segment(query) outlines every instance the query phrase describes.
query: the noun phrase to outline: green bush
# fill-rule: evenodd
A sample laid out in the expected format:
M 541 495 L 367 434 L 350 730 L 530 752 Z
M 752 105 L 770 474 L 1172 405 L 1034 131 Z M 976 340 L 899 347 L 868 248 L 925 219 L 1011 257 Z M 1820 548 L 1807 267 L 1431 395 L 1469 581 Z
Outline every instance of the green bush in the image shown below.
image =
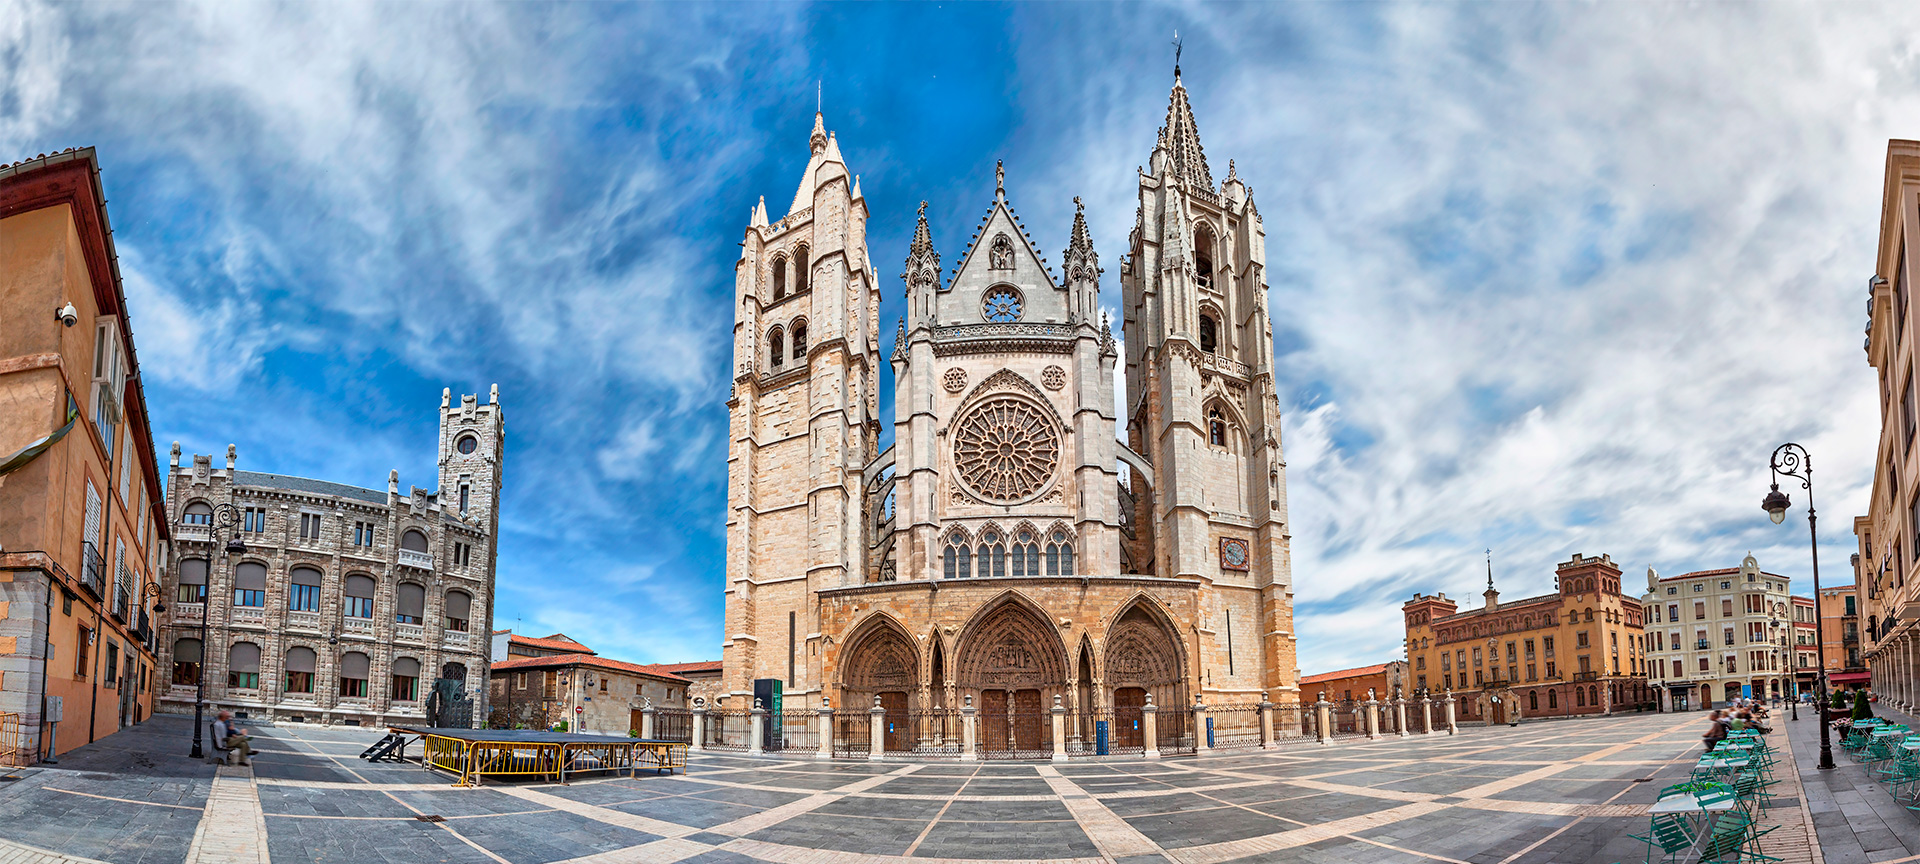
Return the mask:
M 1857 721 L 1872 718 L 1873 714 L 1869 701 L 1867 692 L 1863 689 L 1855 691 L 1851 715 L 1852 719 Z
M 629 737 L 638 739 L 639 735 L 639 731 L 634 729 L 629 729 Z
M 565 720 L 560 720 L 555 725 L 553 731 L 564 733 L 569 732 L 569 721 Z

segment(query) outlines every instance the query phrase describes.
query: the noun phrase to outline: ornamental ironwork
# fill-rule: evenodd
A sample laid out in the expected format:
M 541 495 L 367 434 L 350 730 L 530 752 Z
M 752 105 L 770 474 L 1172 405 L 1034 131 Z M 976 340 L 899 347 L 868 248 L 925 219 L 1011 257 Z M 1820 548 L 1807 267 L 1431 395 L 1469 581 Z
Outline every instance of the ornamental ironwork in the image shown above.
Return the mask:
M 973 493 L 994 502 L 1012 503 L 1025 500 L 1041 492 L 1053 477 L 1059 462 L 1061 440 L 1054 424 L 1039 408 L 1021 399 L 1001 397 L 986 402 L 972 410 L 959 425 L 955 438 L 955 462 L 960 478 Z

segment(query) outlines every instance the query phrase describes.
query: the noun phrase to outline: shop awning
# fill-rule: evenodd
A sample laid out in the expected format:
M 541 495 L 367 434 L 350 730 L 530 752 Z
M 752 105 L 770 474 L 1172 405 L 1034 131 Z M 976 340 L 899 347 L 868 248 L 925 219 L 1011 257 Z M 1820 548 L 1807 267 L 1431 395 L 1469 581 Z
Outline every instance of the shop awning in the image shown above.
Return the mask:
M 1871 671 L 1860 671 L 1858 672 L 1850 672 L 1832 673 L 1828 675 L 1829 682 L 1835 684 L 1866 684 L 1871 682 Z

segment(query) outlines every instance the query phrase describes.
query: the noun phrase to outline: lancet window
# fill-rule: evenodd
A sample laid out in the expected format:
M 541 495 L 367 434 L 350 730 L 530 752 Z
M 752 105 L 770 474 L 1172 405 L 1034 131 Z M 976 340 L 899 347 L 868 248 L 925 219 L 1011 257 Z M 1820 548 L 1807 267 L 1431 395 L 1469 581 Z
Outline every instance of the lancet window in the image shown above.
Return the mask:
M 1034 532 L 1030 529 L 1022 529 L 1016 534 L 1012 549 L 1012 575 L 1017 577 L 1024 576 L 1041 576 L 1039 546 Z
M 997 531 L 989 530 L 982 535 L 977 550 L 979 576 L 1005 577 L 1006 573 L 1007 546 L 1004 539 Z
M 949 537 L 943 556 L 943 578 L 969 578 L 972 574 L 972 551 L 964 536 L 957 533 Z
M 1056 528 L 1052 533 L 1046 547 L 1046 576 L 1074 576 L 1074 551 L 1072 543 L 1065 530 Z
M 1224 447 L 1227 443 L 1226 425 L 1223 414 L 1218 408 L 1209 409 L 1208 417 L 1209 440 L 1212 445 Z
M 785 358 L 785 341 L 783 329 L 777 326 L 769 332 L 769 358 L 772 368 L 778 369 L 783 366 Z
M 794 277 L 793 286 L 796 293 L 807 291 L 809 278 L 809 248 L 803 244 L 796 248 L 794 260 Z
M 773 289 L 772 294 L 773 301 L 778 301 L 786 297 L 787 283 L 786 268 L 788 263 L 784 257 L 775 257 L 772 262 L 771 275 Z

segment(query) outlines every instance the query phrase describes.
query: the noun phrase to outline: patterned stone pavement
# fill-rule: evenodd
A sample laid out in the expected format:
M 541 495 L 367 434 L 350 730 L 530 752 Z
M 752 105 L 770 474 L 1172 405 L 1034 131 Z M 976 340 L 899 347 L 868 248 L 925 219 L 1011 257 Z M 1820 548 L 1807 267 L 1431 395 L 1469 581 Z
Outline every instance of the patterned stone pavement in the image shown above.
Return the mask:
M 1462 729 L 1458 736 L 1424 736 L 1156 761 L 944 764 L 794 760 L 696 754 L 686 775 L 460 789 L 418 766 L 365 763 L 355 757 L 376 735 L 359 729 L 260 728 L 254 769 L 215 769 L 185 758 L 187 723 L 164 717 L 96 743 L 0 787 L 0 861 L 225 862 L 689 862 L 704 864 L 943 861 L 1166 862 L 1456 862 L 1528 864 L 1642 861 L 1645 847 L 1626 835 L 1646 828 L 1645 809 L 1659 788 L 1685 778 L 1697 749 L 1703 714 L 1532 722 L 1515 729 Z M 1824 862 L 1807 829 L 1813 822 L 1791 768 L 1767 823 L 1779 826 L 1765 851 L 1791 862 Z M 1909 861 L 1892 853 L 1857 860 Z

